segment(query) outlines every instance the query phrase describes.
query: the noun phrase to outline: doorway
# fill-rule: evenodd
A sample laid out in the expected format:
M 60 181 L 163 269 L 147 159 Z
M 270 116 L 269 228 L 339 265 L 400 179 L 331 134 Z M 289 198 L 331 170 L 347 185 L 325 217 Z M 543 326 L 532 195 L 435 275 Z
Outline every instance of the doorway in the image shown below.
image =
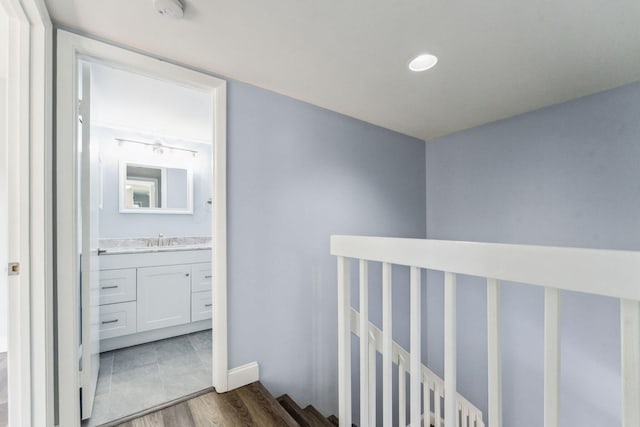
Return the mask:
M 226 202 L 225 81 L 59 30 L 58 31 L 58 118 L 57 141 L 58 331 L 58 346 L 60 425 L 98 425 L 123 418 L 213 386 L 220 391 L 226 390 Z

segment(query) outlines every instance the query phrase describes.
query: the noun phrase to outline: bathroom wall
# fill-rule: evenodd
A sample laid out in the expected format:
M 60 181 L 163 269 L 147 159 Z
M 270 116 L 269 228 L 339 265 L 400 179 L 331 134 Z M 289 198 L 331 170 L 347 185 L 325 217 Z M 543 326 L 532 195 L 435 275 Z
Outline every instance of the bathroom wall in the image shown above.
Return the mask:
M 640 250 L 640 83 L 627 86 L 427 142 L 426 146 L 427 234 L 428 238 L 615 249 Z M 561 425 L 590 427 L 620 425 L 619 303 L 614 299 L 562 292 L 562 324 Z M 503 287 L 503 350 L 504 426 L 537 427 L 543 425 L 543 290 L 525 285 Z M 481 280 L 460 276 L 458 289 L 458 387 L 461 392 L 486 411 L 486 289 Z M 427 360 L 435 372 L 443 372 L 442 274 L 429 274 L 427 301 L 429 305 Z
M 128 143 L 120 143 L 114 138 L 127 138 L 144 141 L 154 141 L 158 136 L 99 126 L 92 126 L 91 139 L 99 144 L 102 174 L 102 208 L 100 212 L 100 238 L 140 237 L 154 237 L 161 233 L 167 236 L 210 236 L 212 205 L 208 204 L 208 200 L 213 197 L 212 190 L 212 144 L 171 140 L 164 140 L 166 145 L 177 146 L 199 152 L 195 156 L 188 152 L 165 149 L 163 153 L 156 153 L 149 147 Z M 181 168 L 191 168 L 193 172 L 193 193 L 194 210 L 193 214 L 163 214 L 119 213 L 119 165 L 120 161 L 131 161 L 146 164 L 168 164 Z

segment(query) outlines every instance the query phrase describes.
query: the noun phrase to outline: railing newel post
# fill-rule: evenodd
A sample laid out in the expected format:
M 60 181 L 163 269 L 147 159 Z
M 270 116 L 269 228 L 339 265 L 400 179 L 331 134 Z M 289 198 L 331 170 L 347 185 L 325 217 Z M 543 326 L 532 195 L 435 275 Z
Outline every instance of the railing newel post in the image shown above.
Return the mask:
M 368 304 L 368 265 L 366 260 L 360 259 L 359 264 L 359 292 L 360 314 L 359 320 L 360 330 L 360 338 L 359 342 L 360 352 L 360 416 L 361 424 L 370 424 L 365 422 L 369 417 L 369 362 L 369 335 L 368 331 L 369 327 Z
M 488 421 L 489 427 L 502 427 L 502 382 L 501 333 L 502 329 L 501 324 L 501 286 L 498 280 L 489 278 L 487 280 L 487 328 L 488 370 Z
M 444 379 L 445 383 L 444 398 L 444 403 L 445 413 L 444 415 L 445 427 L 457 427 L 457 420 L 458 416 L 457 412 L 456 369 L 457 358 L 456 353 L 456 277 L 455 273 L 445 272 L 444 296 L 445 300 L 444 305 L 444 323 L 445 333 L 444 337 L 445 357 L 445 372 Z
M 383 325 L 382 332 L 382 356 L 383 367 L 382 365 L 383 405 L 383 427 L 393 427 L 393 421 L 392 405 L 393 401 L 392 381 L 393 359 L 392 320 L 392 265 L 389 263 L 383 263 L 382 268 L 382 321 Z
M 621 351 L 622 401 L 622 427 L 635 427 L 640 426 L 640 303 L 637 301 L 620 299 Z
M 417 267 L 411 267 L 410 272 L 410 422 L 412 427 L 420 427 L 421 421 L 420 393 L 421 383 L 421 301 L 421 270 Z
M 351 427 L 351 362 L 350 340 L 351 338 L 351 325 L 350 321 L 351 315 L 350 292 L 350 261 L 344 257 L 338 257 L 338 322 L 338 348 L 339 358 L 338 365 L 339 385 L 339 422 L 341 426 Z

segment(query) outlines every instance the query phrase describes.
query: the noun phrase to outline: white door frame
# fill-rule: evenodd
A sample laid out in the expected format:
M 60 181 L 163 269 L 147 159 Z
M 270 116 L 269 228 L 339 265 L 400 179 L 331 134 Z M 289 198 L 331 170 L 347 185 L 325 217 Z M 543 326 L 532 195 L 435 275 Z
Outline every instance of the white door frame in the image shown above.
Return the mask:
M 214 345 L 213 384 L 217 391 L 224 392 L 237 383 L 237 376 L 229 377 L 227 354 L 227 298 L 226 219 L 226 81 L 170 63 L 62 30 L 57 30 L 57 95 L 56 164 L 57 234 L 58 331 L 59 424 L 67 427 L 80 426 L 80 411 L 78 395 L 79 383 L 77 352 L 78 346 L 78 335 L 77 248 L 77 185 L 76 150 L 75 146 L 77 107 L 77 61 L 80 56 L 113 64 L 121 68 L 199 88 L 211 92 L 214 104 L 214 170 L 213 177 L 214 201 L 214 214 L 212 218 L 212 230 L 214 245 L 212 256 L 214 281 L 212 294 L 213 312 L 213 341 Z M 257 363 L 254 370 L 257 376 Z
M 20 262 L 20 274 L 8 277 L 9 352 L 9 426 L 52 426 L 54 421 L 53 373 L 52 258 L 52 166 L 51 162 L 52 124 L 51 120 L 52 106 L 52 26 L 43 0 L 0 0 L 0 7 L 9 19 L 8 62 L 7 69 L 6 132 L 0 139 L 0 149 L 5 160 L 8 180 L 7 208 L 8 224 L 8 258 L 10 262 Z M 1 274 L 7 274 L 6 266 L 2 266 Z

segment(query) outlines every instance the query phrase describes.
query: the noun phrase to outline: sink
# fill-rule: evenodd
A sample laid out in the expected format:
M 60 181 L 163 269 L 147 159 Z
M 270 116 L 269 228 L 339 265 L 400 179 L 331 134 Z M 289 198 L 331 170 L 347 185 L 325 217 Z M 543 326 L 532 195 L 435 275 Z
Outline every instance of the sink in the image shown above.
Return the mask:
M 206 250 L 211 249 L 211 237 L 164 237 L 160 240 L 158 237 L 146 238 L 129 238 L 107 239 L 100 239 L 100 255 L 135 253 L 162 252 L 197 250 Z M 162 241 L 162 245 L 157 244 Z

